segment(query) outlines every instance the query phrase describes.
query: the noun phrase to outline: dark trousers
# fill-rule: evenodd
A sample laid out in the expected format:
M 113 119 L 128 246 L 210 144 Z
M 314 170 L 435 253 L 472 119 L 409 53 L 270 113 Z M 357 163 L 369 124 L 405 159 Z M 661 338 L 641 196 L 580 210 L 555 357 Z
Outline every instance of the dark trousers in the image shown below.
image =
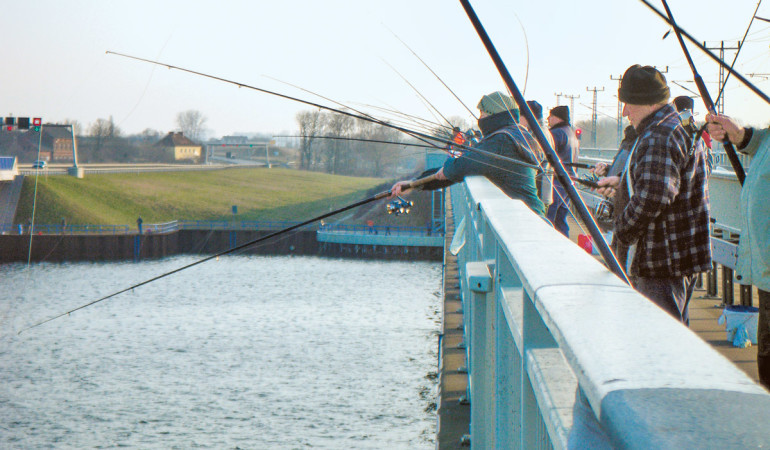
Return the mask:
M 637 277 L 632 276 L 630 280 L 635 290 L 636 290 L 678 320 L 689 326 L 689 301 L 692 296 L 697 276 L 695 274 L 681 277 L 663 277 L 659 278 Z
M 565 191 L 560 187 L 555 187 L 553 193 L 553 202 L 549 207 L 546 214 L 549 221 L 553 224 L 554 228 L 567 237 L 569 237 L 569 228 L 567 220 L 567 216 L 569 212 L 569 199 Z
M 770 292 L 761 290 L 758 290 L 759 296 L 758 337 L 758 349 L 757 358 L 759 378 L 760 383 L 767 389 L 770 389 Z

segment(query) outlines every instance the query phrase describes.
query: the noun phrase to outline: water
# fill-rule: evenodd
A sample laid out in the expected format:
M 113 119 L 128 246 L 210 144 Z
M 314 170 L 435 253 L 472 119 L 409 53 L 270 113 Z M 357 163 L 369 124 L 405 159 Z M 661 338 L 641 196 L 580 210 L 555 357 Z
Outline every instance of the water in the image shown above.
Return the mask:
M 436 354 L 439 313 L 440 266 L 434 263 L 336 260 L 315 258 L 236 256 L 208 262 L 20 333 L 21 329 L 196 260 L 190 256 L 143 263 L 80 263 L 0 266 L 0 447 L 5 448 L 306 448 L 435 448 Z

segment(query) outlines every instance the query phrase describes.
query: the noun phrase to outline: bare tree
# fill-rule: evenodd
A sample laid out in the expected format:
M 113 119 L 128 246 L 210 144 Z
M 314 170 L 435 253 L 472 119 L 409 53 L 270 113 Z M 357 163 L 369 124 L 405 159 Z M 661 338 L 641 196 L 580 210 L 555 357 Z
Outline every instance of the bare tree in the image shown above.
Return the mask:
M 306 170 L 312 170 L 316 159 L 314 153 L 313 142 L 316 136 L 318 136 L 322 126 L 321 113 L 318 109 L 313 111 L 304 111 L 300 112 L 296 115 L 296 119 L 299 125 L 300 143 L 300 168 Z
M 190 139 L 197 142 L 204 138 L 205 132 L 205 126 L 207 119 L 200 111 L 194 110 L 186 110 L 188 111 L 181 112 L 177 114 L 177 125 L 184 135 Z
M 98 154 L 105 142 L 110 139 L 121 135 L 121 130 L 114 123 L 112 116 L 108 120 L 100 118 L 95 121 L 89 128 L 89 136 L 94 137 L 96 142 L 95 151 Z
M 325 157 L 326 168 L 327 172 L 334 174 L 339 174 L 344 166 L 349 166 L 348 164 L 354 152 L 351 148 L 350 141 L 338 140 L 332 140 L 326 148 Z M 339 137 L 351 137 L 351 133 L 355 124 L 354 119 L 349 116 L 337 113 L 332 113 L 325 116 L 324 127 L 328 136 Z
M 64 125 L 70 125 L 74 128 L 73 129 L 75 135 L 80 136 L 83 134 L 83 127 L 80 122 L 74 119 L 66 119 L 59 124 Z

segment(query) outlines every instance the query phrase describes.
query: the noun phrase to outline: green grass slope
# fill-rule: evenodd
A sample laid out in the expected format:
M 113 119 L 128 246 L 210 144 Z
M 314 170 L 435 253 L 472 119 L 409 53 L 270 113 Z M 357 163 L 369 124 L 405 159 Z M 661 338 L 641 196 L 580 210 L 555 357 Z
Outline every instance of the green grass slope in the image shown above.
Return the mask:
M 122 174 L 87 175 L 82 179 L 66 176 L 41 176 L 37 178 L 37 192 L 35 206 L 35 223 L 59 224 L 64 217 L 68 224 L 134 224 L 140 215 L 146 223 L 159 223 L 174 220 L 212 220 L 232 218 L 232 205 L 238 205 L 238 220 L 305 220 L 369 197 L 388 188 L 391 182 L 382 179 L 349 177 L 285 169 L 249 169 Z M 32 176 L 26 177 L 15 219 L 15 223 L 26 223 L 32 216 L 33 202 L 36 180 Z

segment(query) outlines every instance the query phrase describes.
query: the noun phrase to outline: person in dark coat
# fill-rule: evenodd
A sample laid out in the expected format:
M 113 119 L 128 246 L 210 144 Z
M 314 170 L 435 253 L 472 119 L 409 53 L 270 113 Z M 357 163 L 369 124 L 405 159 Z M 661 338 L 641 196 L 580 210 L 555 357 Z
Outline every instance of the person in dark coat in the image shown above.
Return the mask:
M 570 123 L 570 114 L 568 106 L 557 106 L 550 110 L 548 122 L 555 146 L 555 150 L 570 177 L 575 177 L 574 167 L 566 164 L 577 162 L 579 149 L 579 142 L 575 132 Z M 569 227 L 567 221 L 567 217 L 569 213 L 570 201 L 565 188 L 559 181 L 555 179 L 553 191 L 553 201 L 548 209 L 547 218 L 562 235 L 569 237 Z
M 435 172 L 437 180 L 448 182 L 443 186 L 463 181 L 466 176 L 485 176 L 511 198 L 521 200 L 536 214 L 545 217 L 545 208 L 538 194 L 535 179 L 539 171 L 531 166 L 543 164 L 544 159 L 542 150 L 528 131 L 518 123 L 519 111 L 515 103 L 509 96 L 498 91 L 483 97 L 478 105 L 480 113 L 478 124 L 484 137 L 474 148 L 485 153 L 465 149 L 461 157 L 448 159 L 441 168 Z M 400 181 L 391 188 L 391 199 L 401 194 L 408 181 Z M 491 157 L 487 153 L 502 155 L 526 163 L 531 167 L 520 165 Z

